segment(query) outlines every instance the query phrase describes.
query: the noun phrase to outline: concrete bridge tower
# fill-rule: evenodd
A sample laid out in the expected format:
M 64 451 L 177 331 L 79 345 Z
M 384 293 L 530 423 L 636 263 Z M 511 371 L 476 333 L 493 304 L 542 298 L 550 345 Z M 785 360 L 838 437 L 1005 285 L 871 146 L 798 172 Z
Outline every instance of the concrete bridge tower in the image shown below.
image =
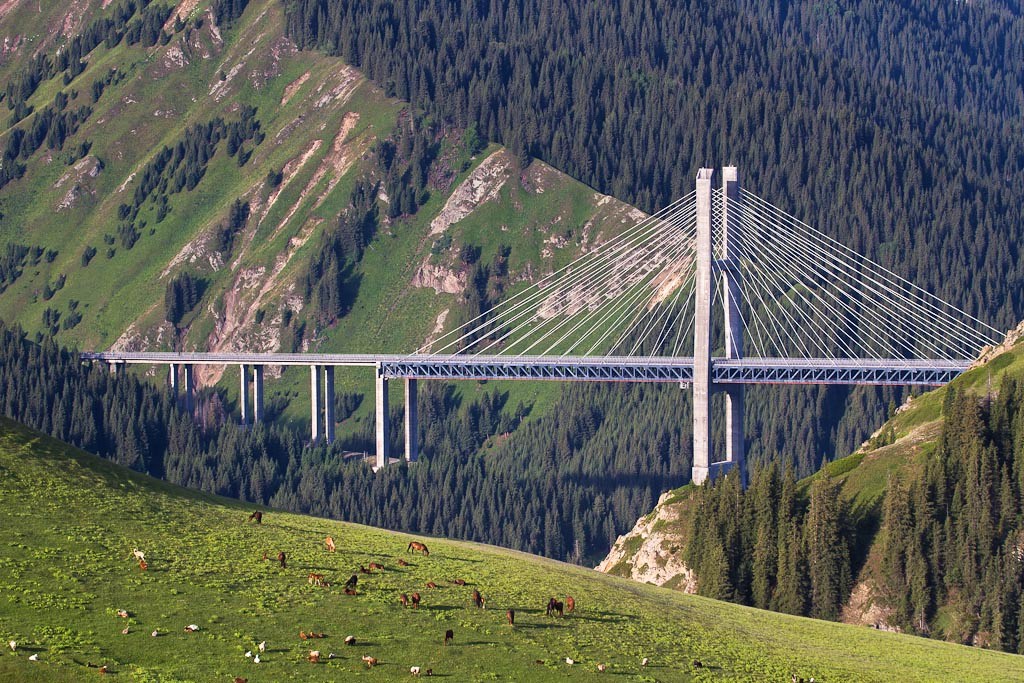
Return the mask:
M 746 478 L 743 423 L 744 417 L 744 388 L 742 384 L 715 384 L 712 380 L 711 356 L 713 288 L 712 284 L 715 271 L 721 274 L 724 309 L 725 358 L 738 359 L 743 357 L 743 342 L 741 310 L 740 246 L 736 237 L 740 229 L 738 172 L 736 167 L 724 167 L 721 194 L 722 236 L 719 253 L 715 255 L 712 234 L 712 169 L 700 169 L 696 181 L 696 261 L 693 392 L 693 455 L 692 482 L 701 484 L 725 473 L 735 466 L 739 468 L 745 486 Z M 714 462 L 711 438 L 711 397 L 715 390 L 725 391 L 726 401 L 726 452 L 724 461 Z

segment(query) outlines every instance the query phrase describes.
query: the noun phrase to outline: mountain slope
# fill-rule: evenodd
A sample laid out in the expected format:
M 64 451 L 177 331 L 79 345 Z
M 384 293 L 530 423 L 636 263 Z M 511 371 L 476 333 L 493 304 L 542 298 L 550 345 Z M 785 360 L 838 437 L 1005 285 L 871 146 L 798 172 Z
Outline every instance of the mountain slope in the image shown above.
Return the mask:
M 1022 673 L 1015 657 L 763 612 L 633 584 L 568 565 L 482 545 L 429 539 L 430 557 L 405 553 L 410 537 L 379 530 L 266 510 L 262 526 L 245 522 L 253 508 L 164 484 L 99 460 L 5 420 L 0 420 L 0 520 L 5 531 L 0 559 L 0 634 L 19 645 L 0 654 L 0 676 L 29 680 L 81 680 L 92 663 L 139 680 L 224 680 L 241 674 L 251 681 L 295 679 L 338 680 L 367 673 L 360 656 L 373 655 L 381 662 L 370 674 L 390 680 L 407 678 L 410 665 L 466 680 L 554 680 L 597 677 L 596 663 L 608 664 L 611 672 L 659 680 L 781 680 L 792 673 L 821 680 L 929 680 L 948 677 L 1011 681 Z M 554 620 L 540 613 L 550 594 L 575 596 L 578 613 Z M 373 561 L 384 563 L 385 571 L 359 576 L 359 596 L 343 596 L 340 583 L 354 570 Z M 400 591 L 424 596 L 421 609 L 402 609 L 397 600 Z M 321 572 L 333 585 L 323 589 L 306 583 L 307 572 Z M 243 655 L 264 639 L 268 645 L 259 665 Z M 468 602 L 472 588 L 482 592 L 488 608 L 480 611 Z M 260 557 L 287 551 L 287 570 Z M 144 551 L 149 570 L 141 572 L 131 553 L 136 548 Z M 325 632 L 326 640 L 301 641 L 299 631 Z M 440 641 L 446 629 L 454 629 L 455 644 L 445 648 Z M 515 628 L 505 625 L 505 608 L 517 609 Z M 340 550 L 330 555 L 322 541 L 331 534 Z M 320 664 L 306 662 L 310 649 L 322 652 Z M 344 636 L 356 636 L 357 647 L 344 647 Z M 441 586 L 433 591 L 422 586 L 431 579 Z M 198 633 L 182 632 L 187 624 L 197 624 Z M 645 671 L 639 664 L 645 655 L 652 663 Z M 453 586 L 454 578 L 466 579 L 466 587 Z

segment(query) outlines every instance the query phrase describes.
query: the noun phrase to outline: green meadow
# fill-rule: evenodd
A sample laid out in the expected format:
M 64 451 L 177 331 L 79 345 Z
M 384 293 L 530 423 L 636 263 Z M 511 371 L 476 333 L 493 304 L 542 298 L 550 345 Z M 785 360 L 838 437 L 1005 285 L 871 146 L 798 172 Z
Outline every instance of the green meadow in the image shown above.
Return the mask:
M 0 681 L 88 681 L 103 665 L 116 681 L 232 681 L 237 675 L 252 681 L 409 680 L 412 665 L 451 681 L 522 680 L 601 680 L 612 675 L 638 681 L 738 680 L 789 681 L 794 674 L 819 681 L 861 680 L 1020 680 L 1024 673 L 1019 657 L 917 638 L 760 611 L 639 584 L 561 563 L 485 545 L 419 537 L 430 547 L 429 557 L 407 552 L 409 535 L 265 509 L 262 526 L 247 521 L 253 507 L 179 488 L 117 467 L 3 419 L 0 423 L 0 638 L 18 643 L 0 652 Z M 574 596 L 578 610 L 562 618 L 545 616 L 548 597 Z M 401 607 L 400 593 L 421 593 L 420 609 Z M 359 577 L 357 595 L 345 595 L 342 583 L 355 572 Z M 144 551 L 149 567 L 143 572 L 131 554 L 135 548 Z M 479 610 L 470 603 L 473 589 L 481 591 L 487 607 Z M 311 586 L 309 572 L 323 573 L 330 586 Z M 260 663 L 244 656 L 266 641 Z M 358 569 L 378 562 L 386 569 L 363 575 Z M 324 633 L 324 639 L 301 640 L 299 631 Z M 322 540 L 330 534 L 338 550 L 329 554 Z M 506 609 L 516 610 L 516 626 L 506 624 Z M 287 569 L 273 560 L 281 550 L 287 554 Z M 320 663 L 308 662 L 311 649 L 321 652 Z M 364 666 L 363 655 L 379 660 L 374 668 Z M 447 629 L 454 631 L 454 643 L 442 644 Z M 343 643 L 349 634 L 357 638 L 355 647 Z

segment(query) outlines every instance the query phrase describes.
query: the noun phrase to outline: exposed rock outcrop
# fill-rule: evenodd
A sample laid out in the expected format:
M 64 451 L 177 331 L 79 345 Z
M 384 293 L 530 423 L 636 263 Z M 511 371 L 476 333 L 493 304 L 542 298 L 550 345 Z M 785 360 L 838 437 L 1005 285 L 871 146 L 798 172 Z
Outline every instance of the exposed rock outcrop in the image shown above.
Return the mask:
M 696 576 L 682 561 L 683 540 L 680 534 L 680 512 L 671 491 L 661 495 L 654 511 L 639 520 L 631 531 L 619 537 L 604 560 L 596 567 L 597 571 L 623 576 L 641 582 L 662 586 L 667 585 L 686 593 L 695 593 L 697 588 Z

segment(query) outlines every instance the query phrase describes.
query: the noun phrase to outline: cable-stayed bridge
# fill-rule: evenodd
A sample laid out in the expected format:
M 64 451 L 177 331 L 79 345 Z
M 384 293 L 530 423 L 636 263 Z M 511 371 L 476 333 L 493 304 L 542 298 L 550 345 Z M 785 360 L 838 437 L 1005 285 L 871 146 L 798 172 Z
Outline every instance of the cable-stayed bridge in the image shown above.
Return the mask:
M 306 365 L 311 369 L 312 439 L 334 439 L 334 367 L 369 366 L 376 370 L 376 463 L 388 464 L 388 382 L 397 378 L 405 381 L 405 457 L 412 462 L 418 454 L 416 400 L 417 380 L 515 379 L 520 380 L 674 382 L 693 389 L 693 480 L 699 484 L 736 466 L 744 472 L 744 386 L 750 384 L 942 385 L 967 369 L 982 347 L 998 342 L 999 331 L 843 245 L 740 186 L 736 167 L 725 167 L 720 187 L 713 187 L 712 169 L 700 169 L 693 191 L 657 213 L 594 245 L 585 244 L 582 255 L 534 282 L 513 286 L 502 301 L 411 354 L 284 354 L 123 352 L 86 353 L 82 356 L 121 368 L 128 364 L 170 365 L 170 384 L 191 407 L 195 364 L 241 366 L 240 408 L 243 422 L 262 420 L 263 370 L 266 366 Z M 725 393 L 726 453 L 717 461 L 711 449 L 711 396 L 716 390 Z

